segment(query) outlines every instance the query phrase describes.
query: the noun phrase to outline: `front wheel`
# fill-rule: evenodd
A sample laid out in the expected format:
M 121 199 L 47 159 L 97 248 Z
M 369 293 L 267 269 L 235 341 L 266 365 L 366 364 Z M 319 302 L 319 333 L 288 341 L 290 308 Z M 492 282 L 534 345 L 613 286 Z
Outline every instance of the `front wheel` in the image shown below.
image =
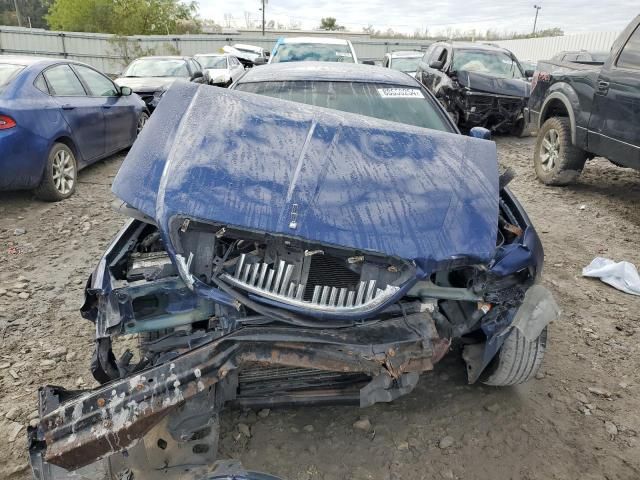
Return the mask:
M 525 383 L 536 375 L 541 365 L 547 345 L 547 327 L 541 333 L 536 339 L 529 341 L 517 328 L 513 328 L 505 340 L 503 345 L 490 366 L 488 375 L 483 383 L 494 386 L 508 386 Z
M 572 144 L 570 122 L 568 118 L 562 117 L 552 117 L 545 121 L 538 134 L 534 155 L 534 166 L 536 175 L 541 182 L 548 185 L 562 186 L 573 182 L 580 175 L 587 158 L 585 151 Z
M 49 153 L 40 185 L 34 191 L 35 195 L 40 199 L 46 201 L 59 201 L 68 198 L 75 192 L 77 176 L 77 163 L 73 151 L 66 145 L 62 143 L 55 143 Z

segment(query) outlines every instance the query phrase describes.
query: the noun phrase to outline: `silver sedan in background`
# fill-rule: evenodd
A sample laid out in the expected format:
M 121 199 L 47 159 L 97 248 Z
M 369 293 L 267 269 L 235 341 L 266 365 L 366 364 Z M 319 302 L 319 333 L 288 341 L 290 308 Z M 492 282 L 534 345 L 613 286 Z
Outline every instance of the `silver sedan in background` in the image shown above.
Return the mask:
M 201 54 L 193 56 L 197 62 L 202 66 L 206 83 L 227 87 L 241 76 L 244 72 L 245 68 L 236 57 L 226 54 Z

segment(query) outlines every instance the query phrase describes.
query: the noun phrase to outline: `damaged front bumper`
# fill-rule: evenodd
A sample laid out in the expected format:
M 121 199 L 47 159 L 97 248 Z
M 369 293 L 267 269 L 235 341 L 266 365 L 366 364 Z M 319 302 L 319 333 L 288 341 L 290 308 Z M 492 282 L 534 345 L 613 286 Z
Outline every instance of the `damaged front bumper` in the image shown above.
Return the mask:
M 525 120 L 524 111 L 527 104 L 526 98 L 496 94 L 471 90 L 463 87 L 454 98 L 453 102 L 455 106 L 454 111 L 461 112 L 460 124 L 468 128 L 479 126 L 498 132 L 508 132 Z
M 296 327 L 258 327 L 244 328 L 200 346 L 168 362 L 91 391 L 70 391 L 57 387 L 44 387 L 40 393 L 40 425 L 29 433 L 31 454 L 36 457 L 41 456 L 44 462 L 72 470 L 88 465 L 103 457 L 131 447 L 156 424 L 180 405 L 203 393 L 215 391 L 215 404 L 220 408 L 228 401 L 251 407 L 345 401 L 355 402 L 365 406 L 382 401 L 389 401 L 412 390 L 421 372 L 428 370 L 446 353 L 450 341 L 438 338 L 430 315 L 425 312 L 407 315 L 394 320 L 338 330 L 303 329 Z M 251 367 L 261 366 L 261 375 L 265 377 L 268 368 L 290 368 L 291 374 L 288 379 L 260 381 L 251 375 Z M 181 439 L 190 439 L 196 432 L 182 432 Z M 304 372 L 310 369 L 315 373 L 306 377 Z M 196 422 L 198 430 L 207 421 Z

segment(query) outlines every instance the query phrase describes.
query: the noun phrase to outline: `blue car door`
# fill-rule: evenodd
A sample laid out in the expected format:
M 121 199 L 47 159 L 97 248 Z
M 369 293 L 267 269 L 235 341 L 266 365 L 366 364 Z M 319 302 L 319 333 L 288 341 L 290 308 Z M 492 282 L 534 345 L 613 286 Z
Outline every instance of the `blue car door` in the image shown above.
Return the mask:
M 103 110 L 101 105 L 102 100 L 88 96 L 81 82 L 68 64 L 58 64 L 44 70 L 43 74 L 48 84 L 50 92 L 59 107 L 64 118 L 71 130 L 72 135 L 81 156 L 78 160 L 79 166 L 83 166 L 103 156 L 105 152 L 105 124 Z
M 76 64 L 72 64 L 72 67 L 81 79 L 90 97 L 101 104 L 104 116 L 105 126 L 105 139 L 106 145 L 105 150 L 107 154 L 123 149 L 131 145 L 135 139 L 137 120 L 136 106 L 130 97 L 120 95 L 120 90 L 110 79 L 97 71 L 86 66 Z

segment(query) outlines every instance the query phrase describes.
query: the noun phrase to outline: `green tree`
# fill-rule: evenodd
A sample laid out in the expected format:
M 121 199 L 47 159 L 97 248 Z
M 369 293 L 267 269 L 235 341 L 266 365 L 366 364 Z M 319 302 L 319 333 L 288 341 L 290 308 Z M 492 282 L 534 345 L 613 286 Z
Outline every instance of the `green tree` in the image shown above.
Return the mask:
M 80 31 L 111 33 L 122 35 L 171 34 L 189 32 L 194 33 L 200 31 L 200 25 L 196 18 L 197 12 L 197 3 L 193 1 L 189 3 L 185 3 L 179 0 L 53 0 L 47 20 L 51 28 L 59 30 Z
M 46 23 L 45 16 L 49 8 L 51 0 L 20 0 L 14 4 L 14 0 L 0 0 L 0 24 L 5 25 L 22 25 L 23 27 L 42 28 L 46 27 Z M 18 6 L 18 12 L 16 12 L 16 3 Z
M 345 27 L 343 26 L 338 25 L 337 22 L 336 18 L 332 17 L 326 17 L 321 19 L 320 25 L 320 29 L 325 30 L 336 31 L 340 31 L 345 30 Z
M 61 30 L 87 32 L 99 32 L 112 33 L 112 24 L 116 23 L 113 18 L 113 0 L 54 0 L 46 17 L 48 25 L 54 30 Z

